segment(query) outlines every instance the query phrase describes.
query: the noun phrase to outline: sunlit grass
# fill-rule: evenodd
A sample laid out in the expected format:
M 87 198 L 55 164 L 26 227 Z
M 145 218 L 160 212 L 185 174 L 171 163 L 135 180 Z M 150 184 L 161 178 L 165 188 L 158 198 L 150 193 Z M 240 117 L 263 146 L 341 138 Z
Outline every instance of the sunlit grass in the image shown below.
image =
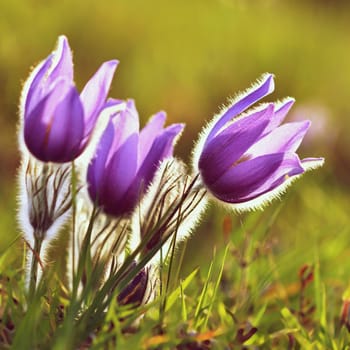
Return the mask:
M 19 253 L 18 244 L 9 244 L 1 260 L 2 282 L 2 324 L 0 328 L 3 341 L 7 339 L 16 349 L 25 346 L 61 349 L 79 345 L 97 349 L 114 344 L 119 348 L 133 347 L 142 349 L 165 348 L 190 348 L 196 344 L 205 348 L 221 348 L 225 345 L 236 346 L 260 346 L 267 349 L 297 348 L 330 349 L 342 349 L 350 340 L 348 332 L 341 324 L 342 304 L 350 275 L 346 262 L 350 242 L 349 229 L 346 223 L 346 198 L 342 192 L 335 190 L 322 191 L 313 183 L 310 175 L 300 182 L 301 187 L 295 186 L 284 201 L 277 202 L 263 212 L 257 212 L 234 217 L 216 208 L 217 224 L 210 230 L 200 229 L 197 235 L 214 234 L 217 248 L 208 247 L 205 251 L 206 258 L 198 269 L 188 268 L 189 273 L 181 273 L 179 279 L 170 283 L 173 287 L 149 305 L 130 310 L 113 303 L 97 318 L 90 320 L 84 318 L 80 327 L 76 328 L 75 318 L 81 316 L 80 312 L 72 318 L 67 313 L 72 302 L 65 296 L 62 272 L 52 265 L 52 274 L 48 274 L 52 287 L 39 291 L 38 297 L 25 309 L 26 297 L 23 291 L 23 263 L 13 262 L 10 254 Z M 187 256 L 195 257 L 190 241 L 186 249 Z M 95 330 L 91 333 L 80 332 L 87 327 Z M 319 215 L 327 209 L 332 215 Z M 182 255 L 178 251 L 177 260 Z M 164 269 L 163 276 L 167 275 Z

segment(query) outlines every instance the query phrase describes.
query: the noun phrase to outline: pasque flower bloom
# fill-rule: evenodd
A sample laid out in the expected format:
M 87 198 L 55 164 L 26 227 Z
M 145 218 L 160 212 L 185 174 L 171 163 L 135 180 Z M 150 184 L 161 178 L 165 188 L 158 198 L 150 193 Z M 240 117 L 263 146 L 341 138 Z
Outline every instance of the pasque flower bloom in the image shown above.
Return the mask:
M 72 54 L 66 37 L 59 36 L 57 49 L 35 68 L 24 87 L 22 98 L 22 109 L 24 128 L 24 141 L 29 151 L 41 161 L 62 163 L 71 161 L 81 154 L 89 140 L 100 111 L 104 104 L 118 61 L 114 60 L 105 62 L 86 85 L 80 95 L 75 87 L 73 79 L 73 69 Z
M 281 125 L 294 100 L 290 98 L 278 103 L 271 103 L 262 105 L 255 109 L 246 111 L 252 105 L 274 90 L 274 82 L 272 74 L 265 74 L 257 84 L 234 100 L 228 108 L 221 114 L 215 117 L 202 134 L 194 153 L 194 168 L 200 173 L 203 184 L 213 196 L 220 200 L 231 204 L 238 210 L 258 207 L 282 192 L 290 182 L 309 169 L 317 167 L 323 164 L 323 158 L 308 158 L 300 160 L 296 152 L 310 125 L 309 121 L 294 122 Z
M 111 117 L 97 148 L 96 154 L 89 166 L 87 176 L 89 193 L 93 202 L 103 209 L 105 213 L 117 216 L 131 213 L 136 206 L 140 197 L 152 180 L 160 162 L 164 159 L 172 155 L 174 142 L 184 127 L 184 124 L 174 124 L 164 129 L 163 127 L 166 116 L 164 112 L 160 112 L 154 115 L 145 127 L 139 133 L 139 117 L 133 101 L 129 99 L 126 103 L 121 101 L 111 100 L 106 107 L 107 112 Z

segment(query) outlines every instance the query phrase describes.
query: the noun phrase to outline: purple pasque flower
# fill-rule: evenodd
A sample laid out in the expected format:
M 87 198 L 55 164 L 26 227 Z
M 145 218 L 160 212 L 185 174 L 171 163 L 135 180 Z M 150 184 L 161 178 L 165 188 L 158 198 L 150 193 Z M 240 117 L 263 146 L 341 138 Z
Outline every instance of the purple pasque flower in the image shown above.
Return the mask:
M 84 87 L 83 91 L 79 95 L 73 80 L 73 69 L 72 54 L 66 36 L 59 36 L 57 49 L 35 68 L 25 85 L 22 100 L 24 131 L 24 141 L 29 151 L 41 161 L 62 163 L 72 161 L 82 153 L 88 143 L 99 113 L 105 102 L 118 61 L 114 60 L 103 63 L 99 69 Z
M 166 117 L 165 112 L 160 112 L 154 115 L 143 129 L 139 132 L 139 117 L 133 100 L 123 101 L 111 100 L 106 107 L 111 117 L 98 145 L 96 154 L 89 166 L 87 176 L 89 194 L 93 202 L 103 209 L 105 213 L 115 216 L 120 216 L 130 214 L 136 206 L 141 196 L 150 184 L 159 165 L 162 160 L 171 156 L 173 152 L 174 142 L 183 129 L 184 124 L 175 124 L 163 129 Z
M 212 121 L 203 133 L 196 147 L 194 154 L 194 167 L 200 174 L 203 184 L 213 196 L 221 201 L 233 204 L 233 207 L 239 210 L 258 207 L 267 202 L 284 190 L 290 182 L 309 169 L 323 165 L 323 158 L 309 158 L 300 160 L 296 152 L 310 125 L 309 121 L 294 122 L 280 125 L 295 100 L 289 98 L 279 103 L 271 103 L 262 105 L 256 109 L 245 111 L 252 105 L 274 90 L 274 83 L 272 74 L 265 74 L 257 84 L 234 100 L 232 104 Z

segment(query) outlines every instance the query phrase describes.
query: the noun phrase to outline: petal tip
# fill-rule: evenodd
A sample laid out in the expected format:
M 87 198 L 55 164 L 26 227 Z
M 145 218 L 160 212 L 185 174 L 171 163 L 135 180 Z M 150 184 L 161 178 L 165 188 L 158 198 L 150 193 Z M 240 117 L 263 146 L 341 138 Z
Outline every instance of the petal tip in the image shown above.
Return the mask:
M 178 124 L 173 124 L 173 126 L 172 126 L 174 131 L 177 133 L 181 133 L 184 129 L 186 125 L 185 123 L 176 123 Z
M 69 45 L 68 38 L 64 35 L 60 35 L 58 38 L 57 45 L 56 53 L 60 56 L 64 55 L 67 51 L 70 52 L 71 52 L 70 46 Z
M 66 35 L 62 34 L 60 35 L 59 35 L 58 39 L 59 43 L 67 43 L 68 45 L 68 39 Z
M 114 59 L 112 60 L 107 61 L 103 64 L 106 65 L 109 69 L 114 70 L 115 70 L 119 64 L 120 63 L 119 60 Z
M 267 94 L 271 93 L 273 92 L 275 88 L 274 79 L 274 75 L 271 73 L 266 73 L 262 75 L 263 84 L 267 84 L 268 90 Z
M 303 168 L 305 172 L 307 171 L 316 169 L 323 166 L 325 162 L 325 158 L 321 157 L 317 158 L 304 158 L 301 162 Z
M 126 107 L 127 109 L 131 109 L 136 110 L 136 106 L 135 101 L 134 99 L 127 99 L 126 103 Z

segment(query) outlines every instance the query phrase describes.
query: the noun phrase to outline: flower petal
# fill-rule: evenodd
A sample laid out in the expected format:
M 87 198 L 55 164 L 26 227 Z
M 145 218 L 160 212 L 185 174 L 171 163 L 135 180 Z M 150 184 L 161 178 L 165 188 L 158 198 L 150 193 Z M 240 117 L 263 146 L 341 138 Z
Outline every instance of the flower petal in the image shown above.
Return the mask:
M 65 79 L 59 79 L 52 87 L 51 91 L 38 103 L 29 115 L 27 115 L 24 125 L 24 137 L 27 147 L 34 156 L 43 161 L 47 161 L 46 147 L 53 117 L 57 104 L 65 97 L 68 92 L 70 85 Z
M 103 182 L 101 194 L 101 198 L 103 198 L 103 205 L 106 212 L 110 214 L 118 215 L 119 211 L 123 211 L 124 205 L 122 200 L 124 195 L 133 181 L 135 181 L 135 176 L 137 169 L 138 145 L 138 134 L 133 134 L 126 140 L 123 143 L 114 154 L 105 170 L 105 178 L 101 180 Z M 123 208 L 118 208 L 118 206 L 122 206 Z
M 225 129 L 207 144 L 202 152 L 199 161 L 199 168 L 203 178 L 208 185 L 215 182 L 218 177 L 219 177 L 229 168 L 242 157 L 247 150 L 256 142 L 265 129 L 268 124 L 270 119 L 273 114 L 273 104 L 270 104 L 264 109 L 233 122 L 232 124 Z
M 143 129 L 141 130 L 140 135 L 139 164 L 142 164 L 146 156 L 151 148 L 154 141 L 158 134 L 163 131 L 163 126 L 165 122 L 166 117 L 166 113 L 162 111 L 158 113 L 151 117 L 151 118 Z
M 95 156 L 89 165 L 87 174 L 88 186 L 89 193 L 94 202 L 98 200 L 99 192 L 103 182 L 103 178 L 107 159 L 109 153 L 113 142 L 114 132 L 114 127 L 112 121 L 110 121 L 107 126 L 99 142 Z
M 114 126 L 114 131 L 115 133 L 112 146 L 111 147 L 112 152 L 110 152 L 110 156 L 119 149 L 124 143 L 128 139 L 135 134 L 139 134 L 139 117 L 133 100 L 128 100 L 126 104 L 121 107 L 125 107 L 121 110 L 120 109 L 121 104 L 117 102 L 114 106 L 108 108 L 110 113 L 112 117 L 112 122 Z M 108 164 L 110 157 L 106 160 Z
M 69 81 L 73 81 L 73 68 L 72 53 L 68 43 L 68 39 L 64 36 L 60 36 L 58 40 L 57 48 L 53 54 L 52 66 L 50 68 L 49 74 L 47 78 L 47 84 L 49 85 L 53 82 L 58 78 L 62 78 L 63 77 Z
M 315 169 L 320 167 L 323 166 L 325 160 L 323 160 L 325 159 L 321 157 L 319 158 L 306 158 L 302 159 L 301 164 L 304 170 L 307 171 Z
M 265 130 L 263 135 L 265 135 L 270 132 L 276 128 L 282 123 L 286 116 L 289 111 L 293 105 L 295 101 L 294 98 L 287 98 L 282 101 L 283 102 L 278 103 L 274 103 L 275 107 L 275 110 L 274 115 L 271 119 L 269 124 Z
M 109 91 L 113 76 L 118 63 L 119 62 L 115 60 L 114 60 L 103 63 L 99 69 L 89 81 L 85 86 L 80 96 L 82 103 L 84 107 L 86 127 L 85 136 L 89 135 L 94 127 L 97 117 L 100 111 L 104 104 Z
M 274 84 L 273 75 L 267 74 L 262 77 L 261 81 L 258 81 L 258 84 L 254 86 L 244 93 L 237 98 L 233 103 L 218 120 L 214 125 L 211 130 L 207 138 L 206 144 L 208 143 L 224 125 L 238 115 L 245 111 L 248 107 L 252 105 L 267 95 L 271 93 L 274 89 Z
M 254 158 L 261 155 L 274 153 L 285 152 L 295 152 L 300 145 L 303 139 L 311 124 L 309 121 L 300 122 L 288 123 L 283 125 L 272 131 L 267 135 L 255 143 L 252 147 L 248 149 L 246 153 L 250 155 Z
M 83 108 L 80 101 L 78 92 L 74 86 L 71 86 L 65 97 L 57 106 L 52 117 L 52 119 L 48 127 L 49 128 L 46 147 L 45 147 L 49 160 L 53 162 L 68 162 L 78 156 L 82 150 L 80 146 L 84 133 L 84 115 Z
M 292 153 L 277 153 L 262 156 L 243 162 L 231 168 L 214 183 L 208 186 L 210 191 L 218 198 L 223 201 L 231 203 L 239 203 L 253 199 L 277 187 L 290 177 L 300 174 L 304 172 L 297 155 Z
M 53 55 L 51 54 L 35 68 L 28 79 L 25 86 L 23 100 L 24 98 L 24 109 L 25 113 L 24 118 L 31 113 L 36 104 L 40 102 L 43 98 L 46 92 L 43 88 L 42 84 L 48 70 L 52 64 Z
M 141 165 L 137 176 L 143 179 L 143 185 L 145 190 L 152 180 L 157 169 L 159 165 L 160 161 L 172 155 L 173 151 L 174 141 L 177 136 L 181 133 L 184 127 L 184 124 L 173 124 L 167 128 L 158 136 L 157 136 L 152 145 L 152 146 Z M 143 145 L 140 145 L 141 150 Z

